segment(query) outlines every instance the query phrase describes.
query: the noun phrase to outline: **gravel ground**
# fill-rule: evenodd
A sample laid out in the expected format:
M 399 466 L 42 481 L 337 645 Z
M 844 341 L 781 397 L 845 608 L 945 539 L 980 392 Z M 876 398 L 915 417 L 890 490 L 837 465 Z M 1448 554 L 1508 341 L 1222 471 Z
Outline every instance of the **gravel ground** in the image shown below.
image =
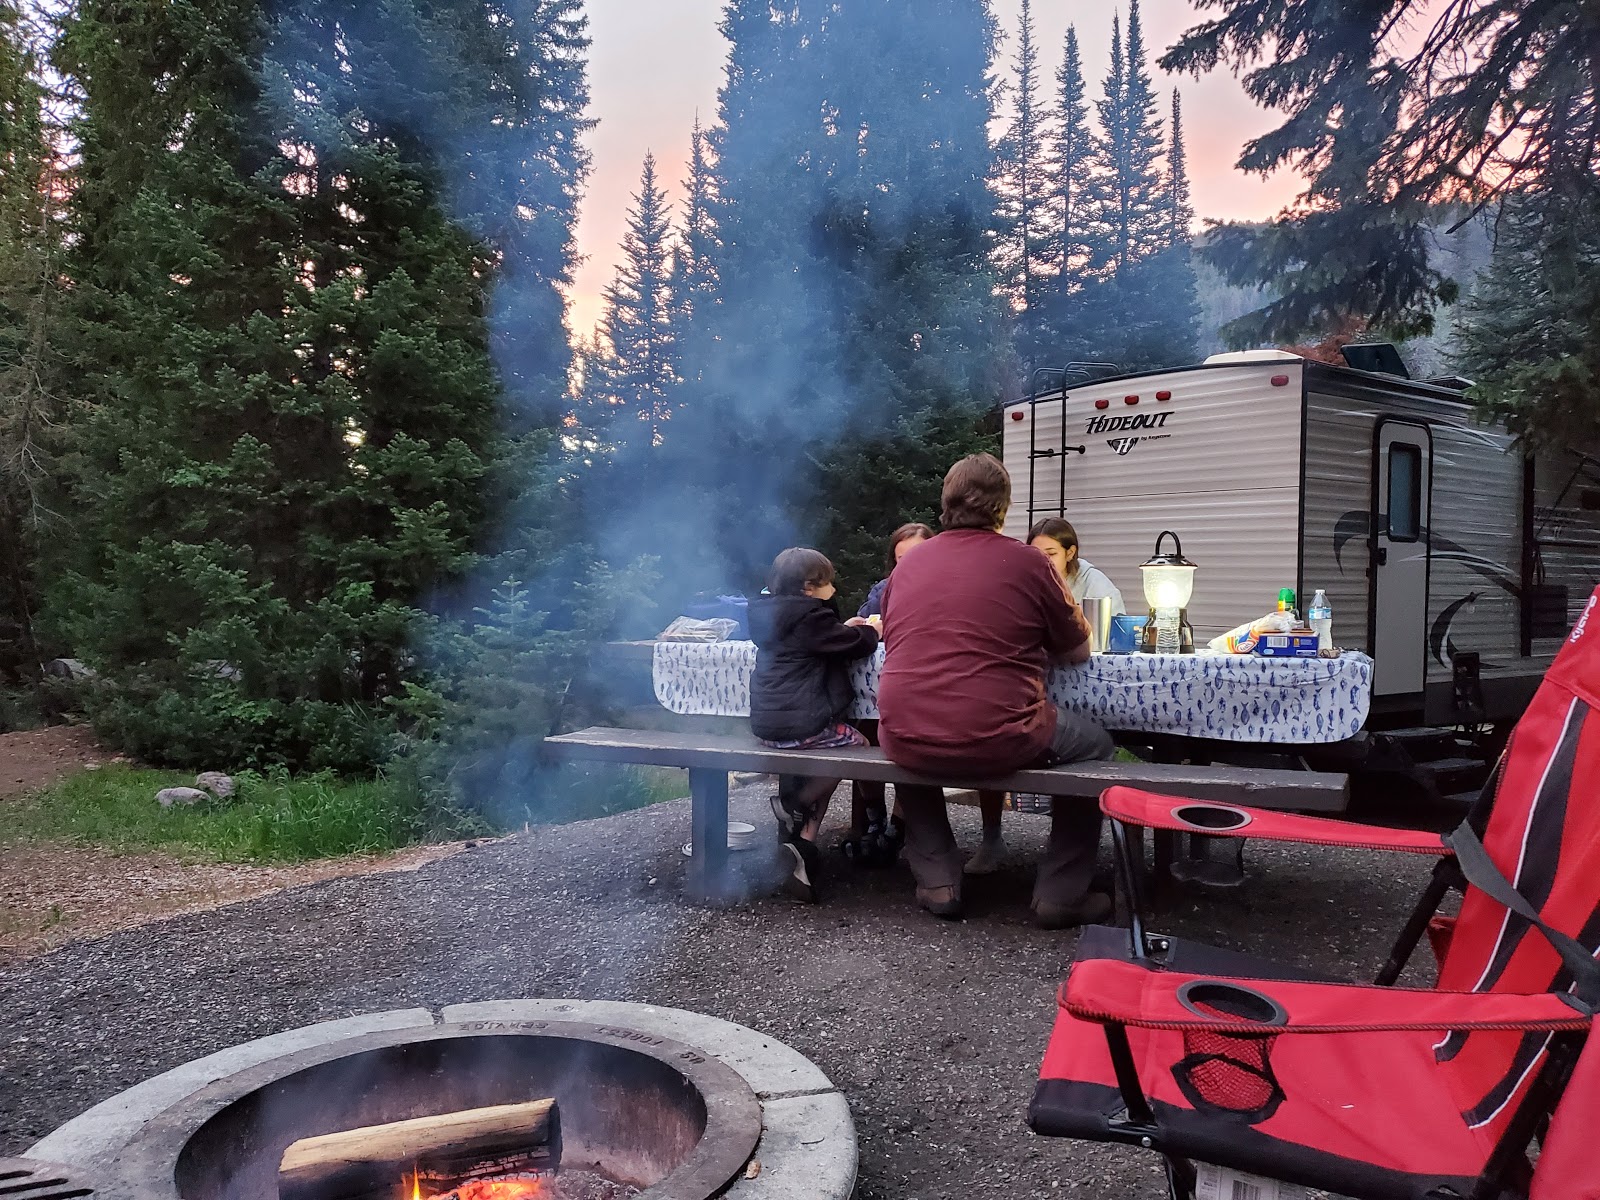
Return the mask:
M 518 997 L 609 998 L 681 1006 L 738 1022 L 779 1037 L 816 1061 L 847 1093 L 861 1137 L 861 1200 L 982 1200 L 1043 1195 L 1155 1198 L 1165 1195 L 1153 1155 L 1032 1135 L 1023 1118 L 1053 1016 L 1053 992 L 1073 952 L 1074 935 L 1039 931 L 1028 923 L 1029 862 L 1042 846 L 1045 818 L 1007 813 L 1007 837 L 1018 865 L 969 887 L 967 921 L 941 924 L 916 909 L 907 872 L 853 872 L 837 857 L 827 902 L 817 909 L 771 897 L 720 910 L 697 909 L 680 899 L 689 804 L 679 801 L 603 820 L 536 831 L 435 862 L 413 873 L 337 879 L 72 945 L 0 971 L 0 1154 L 16 1153 L 83 1109 L 153 1074 L 229 1045 L 299 1025 L 375 1010 Z M 1424 877 L 1425 866 L 1367 853 L 1252 847 L 1248 885 L 1228 895 L 1182 901 L 1156 923 L 1161 928 L 1359 978 L 1374 973 Z M 769 827 L 764 788 L 736 793 L 733 816 Z M 957 812 L 958 837 L 976 844 L 976 812 Z M 752 878 L 760 875 L 763 851 L 737 856 Z

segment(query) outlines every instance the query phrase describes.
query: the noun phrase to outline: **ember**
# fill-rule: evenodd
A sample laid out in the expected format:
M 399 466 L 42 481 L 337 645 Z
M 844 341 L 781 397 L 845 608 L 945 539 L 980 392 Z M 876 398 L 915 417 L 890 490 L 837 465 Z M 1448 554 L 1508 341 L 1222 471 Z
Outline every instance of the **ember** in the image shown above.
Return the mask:
M 411 1200 L 628 1200 L 639 1195 L 639 1189 L 618 1183 L 586 1171 L 564 1171 L 558 1174 L 522 1174 L 464 1181 L 445 1191 L 431 1192 L 424 1188 L 418 1175 L 412 1178 Z
M 502 1178 L 470 1181 L 461 1185 L 448 1195 L 447 1200 L 552 1200 L 552 1194 L 542 1177 L 532 1176 L 515 1176 Z

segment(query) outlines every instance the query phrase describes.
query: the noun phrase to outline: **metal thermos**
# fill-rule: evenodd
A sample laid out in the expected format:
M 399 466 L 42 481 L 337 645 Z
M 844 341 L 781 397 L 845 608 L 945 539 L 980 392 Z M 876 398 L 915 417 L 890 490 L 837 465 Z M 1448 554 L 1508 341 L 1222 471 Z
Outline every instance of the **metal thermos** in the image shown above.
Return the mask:
M 1112 599 L 1108 596 L 1083 598 L 1079 602 L 1090 627 L 1090 645 L 1092 653 L 1104 653 L 1108 651 L 1112 616 Z

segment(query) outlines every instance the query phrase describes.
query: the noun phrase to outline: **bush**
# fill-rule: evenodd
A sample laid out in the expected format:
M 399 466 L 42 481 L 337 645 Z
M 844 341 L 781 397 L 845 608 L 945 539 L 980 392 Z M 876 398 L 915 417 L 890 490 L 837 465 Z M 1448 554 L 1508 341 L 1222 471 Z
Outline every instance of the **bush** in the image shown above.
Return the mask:
M 0 734 L 37 728 L 47 723 L 41 696 L 38 689 L 26 687 L 11 688 L 0 686 Z
M 355 703 L 338 704 L 308 699 L 251 698 L 239 681 L 218 677 L 204 680 L 186 679 L 169 684 L 150 679 L 98 680 L 82 690 L 84 707 L 102 741 L 146 763 L 203 769 L 247 768 L 266 770 L 278 767 L 347 773 L 369 772 L 383 761 L 396 733 L 392 714 Z
M 419 792 L 447 796 L 450 802 L 501 827 L 572 820 L 622 811 L 663 799 L 661 777 L 615 768 L 558 766 L 545 760 L 540 743 L 560 725 L 605 716 L 572 692 L 572 682 L 584 674 L 591 648 L 605 638 L 624 612 L 648 603 L 644 593 L 655 580 L 652 563 L 642 562 L 622 573 L 594 563 L 576 586 L 558 624 L 536 607 L 529 589 L 513 579 L 499 586 L 469 622 L 438 624 L 428 650 L 435 684 L 427 688 L 413 684 L 393 705 L 412 738 L 397 771 L 404 770 Z

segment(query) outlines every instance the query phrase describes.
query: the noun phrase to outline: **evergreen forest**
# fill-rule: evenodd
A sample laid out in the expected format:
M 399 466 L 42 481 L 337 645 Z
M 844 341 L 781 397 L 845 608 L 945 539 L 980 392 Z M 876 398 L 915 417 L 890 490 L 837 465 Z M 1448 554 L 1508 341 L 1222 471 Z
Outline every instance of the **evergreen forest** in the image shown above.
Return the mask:
M 1295 347 L 1321 358 L 1351 340 L 1396 340 L 1418 370 L 1471 376 L 1476 400 L 1530 440 L 1600 450 L 1600 281 L 1595 81 L 1584 72 L 1582 20 L 1507 1 L 1499 24 L 1467 20 L 1482 0 L 1444 3 L 1476 36 L 1473 73 L 1424 70 L 1456 51 L 1394 34 L 1412 3 L 1205 0 L 1213 14 L 1170 47 L 1150 46 L 1138 0 L 1120 6 L 1108 55 L 1036 39 L 1030 0 L 1004 29 L 985 0 L 727 0 L 720 17 L 727 55 L 716 111 L 694 126 L 687 162 L 642 161 L 598 328 L 574 330 L 567 312 L 590 164 L 589 33 L 582 0 L 0 0 L 0 730 L 80 714 L 106 743 L 153 764 L 401 777 L 441 803 L 497 806 L 500 822 L 533 811 L 542 735 L 605 708 L 605 643 L 655 634 L 697 593 L 754 592 L 777 549 L 814 544 L 835 560 L 847 601 L 882 575 L 885 534 L 903 521 L 937 522 L 939 480 L 954 458 L 998 445 L 998 407 L 1083 361 L 1130 371 L 1188 364 L 1222 348 Z M 1277 220 L 1243 226 L 1203 222 L 1191 199 L 1183 89 L 1157 84 L 1157 63 L 1176 79 L 1231 70 L 1283 123 L 1245 148 L 1242 170 L 1296 169 L 1306 190 Z

